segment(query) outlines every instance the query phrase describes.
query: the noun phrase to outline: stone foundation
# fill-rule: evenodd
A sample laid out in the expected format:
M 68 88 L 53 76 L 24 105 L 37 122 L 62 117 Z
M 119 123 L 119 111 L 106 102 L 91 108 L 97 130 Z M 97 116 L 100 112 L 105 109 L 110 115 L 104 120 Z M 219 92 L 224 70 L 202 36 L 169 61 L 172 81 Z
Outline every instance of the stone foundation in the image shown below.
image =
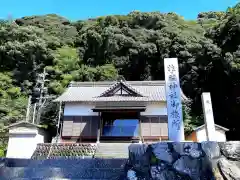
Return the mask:
M 160 142 L 158 143 L 148 145 L 144 144 L 133 144 L 129 146 L 129 161 L 126 167 L 126 175 L 129 180 L 149 179 L 158 180 L 227 180 L 236 180 L 240 179 L 240 142 L 225 142 L 221 143 L 213 142 L 205 142 L 201 143 L 185 142 L 180 143 L 168 142 Z
M 178 143 L 170 142 L 160 142 L 152 144 L 131 144 L 129 147 L 129 158 L 121 158 L 115 159 L 103 158 L 87 158 L 83 159 L 79 158 L 84 152 L 86 147 L 87 152 L 93 152 L 95 147 L 84 146 L 75 144 L 71 145 L 57 145 L 52 144 L 52 147 L 39 144 L 35 159 L 0 159 L 0 180 L 19 179 L 67 179 L 98 179 L 121 180 L 196 180 L 240 180 L 240 142 L 226 142 L 222 143 L 212 142 L 197 143 L 187 142 Z M 49 156 L 50 148 L 52 153 Z

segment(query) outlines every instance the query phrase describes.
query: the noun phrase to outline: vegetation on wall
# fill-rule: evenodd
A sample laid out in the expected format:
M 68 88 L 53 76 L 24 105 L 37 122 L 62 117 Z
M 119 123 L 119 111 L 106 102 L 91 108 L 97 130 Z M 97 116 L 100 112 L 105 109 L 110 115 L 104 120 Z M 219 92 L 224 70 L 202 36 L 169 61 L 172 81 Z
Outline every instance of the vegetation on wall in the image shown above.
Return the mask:
M 144 13 L 136 11 L 124 16 L 120 15 L 108 16 L 74 22 L 53 14 L 42 16 L 25 17 L 11 22 L 4 20 L 0 21 L 0 127 L 24 119 L 26 109 L 27 97 L 31 93 L 37 82 L 37 75 L 42 72 L 44 67 L 48 70 L 48 81 L 49 95 L 57 95 L 63 92 L 70 81 L 95 81 L 116 79 L 120 74 L 127 80 L 164 80 L 163 60 L 167 57 L 177 57 L 179 61 L 181 84 L 184 93 L 191 101 L 189 112 L 194 118 L 202 115 L 201 100 L 201 92 L 211 92 L 215 119 L 216 123 L 226 127 L 232 130 L 228 137 L 233 140 L 240 131 L 236 117 L 240 117 L 240 85 L 239 81 L 240 69 L 240 8 L 238 3 L 235 7 L 230 8 L 225 12 L 208 12 L 200 13 L 195 21 L 188 21 L 174 13 L 162 13 L 156 12 Z M 195 118 L 188 122 L 190 130 L 195 124 L 200 124 L 201 118 Z M 44 115 L 44 122 L 48 116 Z

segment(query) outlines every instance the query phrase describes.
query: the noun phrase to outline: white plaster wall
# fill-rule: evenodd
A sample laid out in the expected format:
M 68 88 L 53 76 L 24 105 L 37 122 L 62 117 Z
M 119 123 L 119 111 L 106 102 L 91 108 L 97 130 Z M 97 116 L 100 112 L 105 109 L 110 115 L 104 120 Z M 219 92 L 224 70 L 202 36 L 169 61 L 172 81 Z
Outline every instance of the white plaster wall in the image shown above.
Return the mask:
M 67 116 L 97 116 L 98 114 L 97 112 L 93 112 L 92 109 L 96 106 L 89 104 L 73 103 L 65 103 L 64 111 L 64 115 Z
M 167 110 L 166 103 L 152 103 L 154 104 L 149 104 L 146 106 L 146 110 L 145 112 L 141 112 L 141 115 L 149 115 L 147 116 L 154 115 L 167 115 Z
M 64 111 L 64 115 L 67 116 L 98 116 L 98 114 L 97 112 L 93 112 L 92 109 L 95 107 L 94 104 L 90 104 L 74 103 L 65 103 Z M 141 115 L 167 115 L 167 112 L 166 103 L 154 103 L 152 104 L 148 104 L 146 108 L 146 111 L 141 113 Z
M 225 142 L 226 140 L 226 136 L 225 131 L 218 129 L 216 129 L 215 133 L 216 131 L 216 133 L 215 137 L 217 142 Z M 198 142 L 207 141 L 206 131 L 205 128 L 203 128 L 199 130 L 196 132 Z
M 44 136 L 39 134 L 38 135 L 37 129 L 33 129 L 24 128 L 20 129 L 11 129 L 9 132 L 9 137 L 7 153 L 6 157 L 9 158 L 22 158 L 27 159 L 31 158 L 32 155 L 36 148 L 38 143 L 43 143 L 44 141 Z M 25 129 L 25 133 L 24 131 Z

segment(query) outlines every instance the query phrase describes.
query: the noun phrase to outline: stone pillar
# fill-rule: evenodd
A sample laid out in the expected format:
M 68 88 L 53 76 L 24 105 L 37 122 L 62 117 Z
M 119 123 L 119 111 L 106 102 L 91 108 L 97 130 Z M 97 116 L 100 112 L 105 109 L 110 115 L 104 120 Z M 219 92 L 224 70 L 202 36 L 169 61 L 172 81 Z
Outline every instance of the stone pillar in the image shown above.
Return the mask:
M 209 92 L 202 93 L 202 97 L 201 95 L 202 100 L 202 104 L 204 115 L 205 127 L 207 139 L 207 141 L 215 141 L 216 139 L 216 135 L 214 119 L 212 107 L 211 96 Z
M 178 62 L 177 58 L 165 58 L 164 61 L 165 81 L 167 106 L 168 120 L 168 136 L 170 141 L 180 142 L 185 140 L 184 133 L 184 128 L 182 112 L 181 93 L 179 78 L 179 73 Z

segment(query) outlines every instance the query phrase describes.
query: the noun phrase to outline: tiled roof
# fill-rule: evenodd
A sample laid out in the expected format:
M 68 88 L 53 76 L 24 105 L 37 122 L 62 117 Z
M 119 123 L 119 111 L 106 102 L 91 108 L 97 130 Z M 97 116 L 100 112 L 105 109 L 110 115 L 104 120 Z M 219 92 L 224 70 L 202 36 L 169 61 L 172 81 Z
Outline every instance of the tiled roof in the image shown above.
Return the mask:
M 20 121 L 15 123 L 14 123 L 8 126 L 4 127 L 4 129 L 8 129 L 14 127 L 22 126 L 27 127 L 37 127 L 35 128 L 40 127 L 38 125 L 28 122 L 24 121 Z
M 118 101 L 137 101 L 141 102 L 141 101 L 145 102 L 150 101 L 166 101 L 165 92 L 165 81 L 126 81 L 126 84 L 132 88 L 135 91 L 142 95 L 144 97 L 134 96 L 118 96 L 102 97 L 98 97 L 102 94 L 107 91 L 110 87 L 115 85 L 118 81 L 102 81 L 98 82 L 75 82 L 71 83 L 68 89 L 59 97 L 54 101 L 71 102 L 91 102 Z M 184 99 L 186 98 L 182 92 L 182 98 Z
M 215 128 L 218 129 L 225 130 L 223 131 L 228 131 L 230 130 L 222 126 L 215 124 Z M 195 128 L 194 131 L 196 131 L 205 127 L 205 124 L 204 124 L 200 126 Z

